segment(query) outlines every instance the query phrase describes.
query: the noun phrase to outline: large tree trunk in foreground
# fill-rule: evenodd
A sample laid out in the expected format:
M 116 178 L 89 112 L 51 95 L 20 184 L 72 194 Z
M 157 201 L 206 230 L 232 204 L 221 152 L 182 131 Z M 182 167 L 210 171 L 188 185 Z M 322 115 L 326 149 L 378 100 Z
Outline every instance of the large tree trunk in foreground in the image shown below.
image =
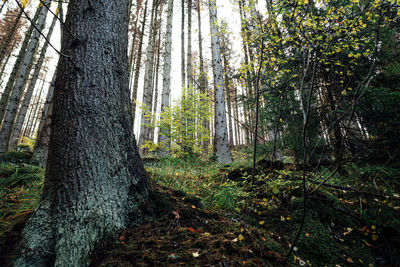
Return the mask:
M 116 235 L 120 229 L 139 222 L 142 208 L 148 193 L 148 182 L 145 171 L 138 155 L 132 128 L 132 118 L 130 107 L 127 47 L 128 49 L 128 0 L 99 0 L 95 1 L 77 0 L 70 0 L 65 26 L 72 32 L 74 38 L 65 33 L 62 40 L 62 53 L 69 56 L 60 58 L 55 86 L 51 138 L 43 194 L 40 202 L 23 231 L 20 257 L 14 262 L 14 266 L 87 266 L 89 254 L 98 240 Z
M 232 160 L 228 140 L 227 123 L 225 105 L 225 96 L 223 78 L 223 72 L 221 64 L 220 39 L 218 31 L 217 10 L 215 0 L 210 0 L 209 3 L 210 23 L 211 40 L 214 84 L 215 110 L 215 123 L 214 148 L 214 152 L 217 157 L 217 161 L 220 163 L 230 163 Z

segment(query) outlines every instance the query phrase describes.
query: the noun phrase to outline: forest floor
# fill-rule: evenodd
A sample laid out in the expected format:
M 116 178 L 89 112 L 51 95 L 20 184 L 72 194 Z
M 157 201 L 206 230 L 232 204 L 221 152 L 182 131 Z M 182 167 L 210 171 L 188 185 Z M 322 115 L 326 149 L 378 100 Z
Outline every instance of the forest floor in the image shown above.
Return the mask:
M 150 199 L 147 219 L 138 227 L 122 231 L 116 240 L 110 240 L 99 243 L 91 258 L 92 266 L 260 266 L 400 266 L 400 166 L 392 165 L 348 164 L 340 175 L 334 175 L 322 186 L 307 198 L 307 212 L 303 230 L 291 256 L 285 261 L 286 254 L 298 228 L 302 214 L 303 200 L 301 186 L 303 172 L 295 170 L 293 164 L 281 164 L 271 169 L 267 161 L 258 161 L 256 181 L 252 186 L 249 155 L 242 149 L 234 153 L 236 161 L 230 165 L 220 166 L 208 160 L 195 159 L 186 161 L 174 158 L 156 159 L 149 158 L 144 160 L 146 168 L 152 181 L 153 189 Z M 29 164 L 30 153 L 11 152 L 0 155 L 0 266 L 7 266 L 12 258 L 22 229 L 29 215 L 37 204 L 42 187 L 44 170 L 37 166 Z M 309 181 L 322 181 L 331 174 L 327 168 L 305 173 L 311 190 L 316 187 Z

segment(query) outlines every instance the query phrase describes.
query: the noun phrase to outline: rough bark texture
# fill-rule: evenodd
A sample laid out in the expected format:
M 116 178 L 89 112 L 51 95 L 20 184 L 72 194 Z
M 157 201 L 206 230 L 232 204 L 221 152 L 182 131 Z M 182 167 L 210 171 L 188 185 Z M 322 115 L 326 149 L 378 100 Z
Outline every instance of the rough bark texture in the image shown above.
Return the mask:
M 214 85 L 215 111 L 215 119 L 214 152 L 217 158 L 217 162 L 222 163 L 228 163 L 232 162 L 232 159 L 229 146 L 228 139 L 227 124 L 225 106 L 225 97 L 223 77 L 223 72 L 221 64 L 220 39 L 218 31 L 217 10 L 215 0 L 209 0 L 210 25 L 211 39 L 213 69 Z
M 55 87 L 52 129 L 43 195 L 38 206 L 29 220 L 23 232 L 21 247 L 22 251 L 14 266 L 84 266 L 89 265 L 88 256 L 96 242 L 104 238 L 115 236 L 119 230 L 139 221 L 141 217 L 140 211 L 146 199 L 148 190 L 148 182 L 145 171 L 138 155 L 132 128 L 132 117 L 130 111 L 128 65 L 128 0 L 70 0 L 65 24 L 73 34 L 75 39 L 65 34 L 62 41 L 62 52 L 70 57 L 60 57 Z
M 34 28 L 33 24 L 31 24 L 28 29 L 26 33 L 22 44 L 16 60 L 2 95 L 0 101 L 0 123 L 2 122 L 9 100 L 11 92 L 21 64 L 24 59 L 31 36 L 33 32 Z M 36 10 L 34 17 L 31 21 L 36 24 L 37 21 L 40 15 L 43 8 L 43 6 L 42 6 Z
M 32 38 L 27 48 L 27 51 L 23 60 L 16 79 L 14 85 L 6 111 L 4 117 L 0 134 L 0 151 L 7 151 L 15 119 L 16 118 L 20 102 L 23 94 L 26 81 L 33 63 L 33 58 L 38 46 L 40 35 L 39 31 L 35 29 L 32 35 Z M 46 16 L 48 12 L 48 8 L 42 8 L 37 23 L 37 27 L 41 32 L 43 29 L 45 24 Z M 50 6 L 52 0 L 46 0 L 44 3 L 49 6 Z
M 28 107 L 31 100 L 36 83 L 39 77 L 46 54 L 49 43 L 45 42 L 42 48 L 37 62 L 35 68 L 33 75 L 27 90 L 24 97 L 23 102 L 16 120 L 11 137 L 10 141 L 10 145 L 9 145 L 11 149 L 16 149 L 18 144 L 19 138 L 25 118 L 27 113 Z M 48 32 L 46 38 L 46 39 L 50 40 L 57 20 L 57 16 L 54 16 Z
M 170 82 L 171 60 L 172 36 L 173 9 L 173 0 L 168 0 L 167 20 L 165 42 L 165 53 L 163 71 L 163 86 L 161 104 L 161 113 L 167 108 L 169 107 L 170 103 Z M 159 152 L 159 156 L 168 156 L 170 148 L 170 143 L 165 135 L 166 129 L 160 128 L 160 138 L 159 143 L 163 144 L 163 148 Z

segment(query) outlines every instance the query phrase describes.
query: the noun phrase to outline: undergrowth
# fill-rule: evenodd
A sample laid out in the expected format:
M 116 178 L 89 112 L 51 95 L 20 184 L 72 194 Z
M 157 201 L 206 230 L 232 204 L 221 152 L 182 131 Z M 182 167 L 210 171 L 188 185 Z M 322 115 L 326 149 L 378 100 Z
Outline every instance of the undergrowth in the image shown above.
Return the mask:
M 156 193 L 151 198 L 154 203 L 152 217 L 139 228 L 127 229 L 117 241 L 107 245 L 107 251 L 98 250 L 94 261 L 105 266 L 127 266 L 136 258 L 144 265 L 186 264 L 199 265 L 209 264 L 264 265 L 278 266 L 293 239 L 301 218 L 303 197 L 301 187 L 303 171 L 295 169 L 292 163 L 283 164 L 279 169 L 272 169 L 258 163 L 255 184 L 251 184 L 251 167 L 249 156 L 242 152 L 235 152 L 236 161 L 229 165 L 219 165 L 209 159 L 190 158 L 186 160 L 171 158 L 145 160 L 145 166 L 153 182 Z M 306 172 L 307 184 L 310 192 L 318 187 L 316 191 L 308 196 L 307 202 L 308 206 L 304 228 L 289 260 L 289 264 L 295 266 L 398 266 L 400 262 L 400 203 L 399 199 L 400 171 L 397 165 L 352 164 L 345 165 L 340 175 L 323 168 L 313 172 Z M 1 250 L 0 265 L 4 267 L 13 247 L 7 244 L 16 241 L 27 217 L 37 204 L 42 189 L 44 170 L 25 161 L 17 163 L 21 158 L 26 159 L 16 152 L 11 160 L 0 164 L 0 224 Z

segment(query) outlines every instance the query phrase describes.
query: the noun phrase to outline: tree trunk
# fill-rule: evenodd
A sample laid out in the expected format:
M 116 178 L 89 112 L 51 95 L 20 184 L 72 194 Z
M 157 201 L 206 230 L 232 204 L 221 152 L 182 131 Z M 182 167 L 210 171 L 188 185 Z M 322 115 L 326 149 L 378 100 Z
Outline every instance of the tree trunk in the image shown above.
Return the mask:
M 33 102 L 34 104 L 34 108 L 32 108 L 31 116 L 28 121 L 29 122 L 29 127 L 27 131 L 27 136 L 30 137 L 32 136 L 36 127 L 37 120 L 38 116 L 38 112 L 40 108 L 40 102 L 43 91 L 45 85 L 45 81 L 43 81 L 42 85 L 38 94 Z
M 148 0 L 146 0 L 145 5 L 145 7 L 143 17 L 142 26 L 140 36 L 139 44 L 137 54 L 136 66 L 134 78 L 134 82 L 132 92 L 132 108 L 133 122 L 135 122 L 136 104 L 137 97 L 137 93 L 139 78 L 141 64 L 142 54 L 143 43 L 144 33 L 146 22 L 147 14 Z
M 22 9 L 21 9 L 18 14 L 11 28 L 7 33 L 7 37 L 6 35 L 4 41 L 2 44 L 0 50 L 0 66 L 3 61 L 6 55 L 6 52 L 13 39 L 15 33 L 18 27 L 21 17 L 23 13 Z
M 215 107 L 215 123 L 214 148 L 214 152 L 217 158 L 217 162 L 222 163 L 228 163 L 232 162 L 232 159 L 229 146 L 228 139 L 225 105 L 225 98 L 223 76 L 221 64 L 220 40 L 218 31 L 217 10 L 215 0 L 210 0 L 209 2 L 210 24 L 211 40 L 213 68 Z
M 155 51 L 156 55 L 155 56 L 156 63 L 154 65 L 153 77 L 154 77 L 152 86 L 154 99 L 152 106 L 152 114 L 154 114 L 154 119 L 157 119 L 158 104 L 159 100 L 158 98 L 159 92 L 158 88 L 159 86 L 159 69 L 160 65 L 161 45 L 161 32 L 162 34 L 161 28 L 162 20 L 163 6 L 163 2 L 161 2 L 158 16 L 159 18 L 158 20 L 155 34 L 158 35 Z M 150 136 L 150 140 L 151 140 L 156 143 L 157 143 L 157 136 L 155 134 L 156 127 L 153 127 L 149 130 L 151 131 Z M 152 124 L 155 124 L 155 121 L 152 121 Z
M 0 104 L 0 124 L 4 117 L 7 106 L 10 99 L 10 95 L 12 91 L 15 80 L 17 77 L 18 72 L 23 60 L 24 60 L 28 45 L 32 35 L 34 28 L 33 24 L 31 24 L 26 33 L 22 44 L 17 58 L 15 62 L 11 73 L 8 79 L 8 81 L 1 97 Z M 36 24 L 41 12 L 44 6 L 38 7 L 32 20 L 33 23 Z
M 127 55 L 128 43 L 128 0 L 99 0 L 89 2 L 85 0 L 69 0 L 66 24 L 76 39 L 64 34 L 61 52 L 69 56 L 60 58 L 55 86 L 52 127 L 45 183 L 41 200 L 23 231 L 21 245 L 22 251 L 13 266 L 89 266 L 88 256 L 97 242 L 108 237 L 115 237 L 121 229 L 140 221 L 142 208 L 148 193 L 148 180 L 137 150 L 132 129 L 132 120 L 129 94 L 128 59 Z
M 18 110 L 19 104 L 23 94 L 26 81 L 32 66 L 33 58 L 38 46 L 40 35 L 39 31 L 35 29 L 32 35 L 32 38 L 27 48 L 27 51 L 23 60 L 16 79 L 14 85 L 6 111 L 4 117 L 4 119 L 0 133 L 0 151 L 7 151 L 8 149 L 12 131 L 14 123 Z M 42 8 L 38 19 L 36 27 L 41 31 L 43 30 L 48 10 L 47 8 Z M 50 6 L 52 0 L 46 0 L 44 3 L 45 5 Z
M 168 3 L 167 20 L 165 42 L 165 53 L 163 71 L 163 86 L 161 104 L 161 117 L 164 110 L 170 106 L 170 82 L 171 60 L 172 36 L 173 9 L 174 2 L 173 0 L 169 0 Z M 160 156 L 166 156 L 169 154 L 170 146 L 170 142 L 165 134 L 170 131 L 169 129 L 165 129 L 161 126 L 160 131 L 161 132 L 159 141 L 162 145 L 162 149 L 158 152 Z
M 184 89 L 186 84 L 185 79 L 186 75 L 185 70 L 185 25 L 185 0 L 181 0 L 181 88 Z
M 49 143 L 50 139 L 51 127 L 51 123 L 53 104 L 53 97 L 55 81 L 57 72 L 55 72 L 50 86 L 46 98 L 46 100 L 43 107 L 40 124 L 39 123 L 37 138 L 35 143 L 34 152 L 32 157 L 32 161 L 39 164 L 40 166 L 45 167 L 47 160 Z
M 15 123 L 12 135 L 10 141 L 10 149 L 16 149 L 18 142 L 20 133 L 25 119 L 29 104 L 31 100 L 34 89 L 36 85 L 37 80 L 42 69 L 43 62 L 44 62 L 47 50 L 49 43 L 45 42 L 43 46 L 38 60 L 36 64 L 34 73 L 33 73 L 31 81 L 27 90 L 26 91 L 24 99 Z M 57 16 L 53 16 L 52 22 L 49 28 L 46 38 L 48 40 L 50 40 L 57 20 Z
M 141 115 L 141 122 L 139 142 L 139 151 L 141 152 L 141 156 L 147 154 L 148 149 L 142 148 L 146 141 L 150 140 L 150 127 L 147 125 L 151 123 L 150 115 L 152 108 L 153 92 L 152 87 L 154 58 L 155 46 L 157 13 L 159 5 L 159 0 L 153 0 L 152 12 L 151 19 L 150 31 L 147 50 L 147 60 L 146 65 L 143 92 L 143 98 L 142 102 L 144 106 Z
M 225 83 L 226 97 L 227 104 L 228 118 L 228 125 L 229 139 L 229 143 L 230 147 L 233 147 L 233 141 L 234 135 L 233 137 L 232 118 L 231 120 L 232 114 L 231 97 L 230 88 L 230 84 L 228 74 L 229 67 L 228 62 L 226 55 L 227 51 L 223 51 L 225 52 L 222 57 L 223 57 L 224 65 L 224 72 L 225 80 L 224 78 Z M 227 49 L 227 47 L 224 48 Z
M 1 14 L 4 7 L 6 3 L 6 1 L 3 1 L 3 2 L 0 8 L 0 14 Z
M 188 16 L 187 27 L 188 34 L 187 49 L 187 88 L 192 87 L 193 87 L 193 79 L 192 60 L 192 36 L 191 32 L 192 24 L 192 0 L 188 0 L 187 3 L 187 8 L 188 8 L 187 12 Z
M 3 82 L 3 78 L 5 69 L 6 68 L 10 58 L 12 54 L 13 53 L 9 53 L 6 58 L 4 63 L 1 67 L 0 74 L 0 86 L 1 86 Z M 12 46 L 12 50 L 13 50 L 16 44 L 15 40 Z
M 202 39 L 201 20 L 201 0 L 198 0 L 197 5 L 198 28 L 199 49 L 199 65 L 200 63 L 199 70 L 199 81 L 200 79 L 199 86 L 200 92 L 205 93 L 207 88 L 206 83 L 206 74 L 204 70 L 203 48 L 202 42 L 203 38 Z M 209 123 L 209 122 L 205 117 L 202 123 L 204 128 L 205 129 L 210 130 Z M 202 146 L 206 154 L 208 151 L 208 142 L 206 141 L 202 141 Z

